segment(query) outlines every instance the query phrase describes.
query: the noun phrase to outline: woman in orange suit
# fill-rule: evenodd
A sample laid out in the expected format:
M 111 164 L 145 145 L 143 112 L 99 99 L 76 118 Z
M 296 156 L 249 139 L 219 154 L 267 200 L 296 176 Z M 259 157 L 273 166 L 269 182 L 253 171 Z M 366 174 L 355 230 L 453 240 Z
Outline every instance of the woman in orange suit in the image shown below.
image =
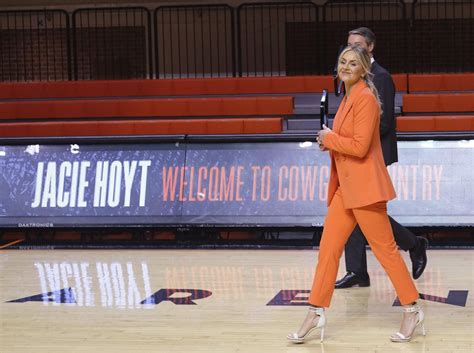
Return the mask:
M 423 328 L 424 313 L 416 302 L 419 294 L 397 249 L 387 214 L 386 202 L 393 199 L 396 195 L 383 159 L 379 133 L 379 127 L 381 110 L 377 92 L 372 80 L 370 71 L 371 63 L 369 54 L 365 49 L 358 47 L 347 47 L 341 53 L 338 59 L 338 77 L 344 82 L 346 94 L 339 107 L 334 120 L 333 131 L 326 127 L 319 132 L 317 139 L 321 150 L 329 150 L 331 161 L 331 170 L 328 191 L 328 212 L 325 222 L 320 247 L 318 262 L 309 299 L 310 309 L 298 332 L 290 334 L 286 337 L 294 343 L 302 343 L 312 332 L 320 332 L 322 342 L 326 323 L 324 308 L 329 307 L 340 260 L 346 241 L 358 222 L 370 245 L 373 252 L 389 276 L 399 298 L 404 310 L 400 331 L 390 337 L 393 342 L 405 342 L 411 339 L 415 328 L 419 325 Z

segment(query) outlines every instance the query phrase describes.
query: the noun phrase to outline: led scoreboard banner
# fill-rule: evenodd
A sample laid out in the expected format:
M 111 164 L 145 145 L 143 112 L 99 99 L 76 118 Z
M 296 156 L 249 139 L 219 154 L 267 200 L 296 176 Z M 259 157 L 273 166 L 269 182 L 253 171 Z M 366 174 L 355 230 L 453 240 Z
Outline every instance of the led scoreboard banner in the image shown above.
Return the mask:
M 327 186 L 329 175 L 329 157 L 311 142 L 255 142 L 201 143 L 197 142 L 117 143 L 109 144 L 76 144 L 0 145 L 0 227 L 85 227 L 139 225 L 291 227 L 321 227 L 326 213 Z M 414 226 L 474 226 L 474 140 L 458 141 L 399 141 L 399 162 L 388 168 L 398 197 L 389 203 L 389 213 L 402 224 Z

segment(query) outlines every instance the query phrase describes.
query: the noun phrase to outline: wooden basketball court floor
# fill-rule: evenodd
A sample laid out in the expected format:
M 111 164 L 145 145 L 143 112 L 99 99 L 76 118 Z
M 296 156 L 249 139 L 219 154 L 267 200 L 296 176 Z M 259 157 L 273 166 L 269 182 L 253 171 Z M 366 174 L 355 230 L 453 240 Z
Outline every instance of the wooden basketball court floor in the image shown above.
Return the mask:
M 474 297 L 474 250 L 428 250 L 429 262 L 426 271 L 416 283 L 424 297 L 427 337 L 422 337 L 419 330 L 411 343 L 391 343 L 387 337 L 398 329 L 401 316 L 398 306 L 393 306 L 396 296 L 385 274 L 369 250 L 368 259 L 372 287 L 336 290 L 331 307 L 327 312 L 328 322 L 324 344 L 317 337 L 300 346 L 286 342 L 285 335 L 297 329 L 308 309 L 302 305 L 312 280 L 318 250 L 14 250 L 0 250 L 0 352 L 102 352 L 315 352 L 474 352 Z M 345 273 L 342 260 L 339 275 Z

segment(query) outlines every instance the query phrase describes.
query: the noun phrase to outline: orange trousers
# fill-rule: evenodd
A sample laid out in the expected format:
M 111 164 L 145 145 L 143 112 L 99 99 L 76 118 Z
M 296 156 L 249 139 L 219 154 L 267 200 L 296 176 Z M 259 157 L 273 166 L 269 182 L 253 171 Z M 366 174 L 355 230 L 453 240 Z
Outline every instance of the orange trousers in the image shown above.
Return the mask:
M 395 289 L 401 304 L 406 305 L 418 300 L 419 294 L 395 243 L 389 220 L 387 215 L 386 202 L 381 202 L 361 208 L 349 209 L 344 208 L 342 195 L 340 187 L 336 192 L 330 204 L 325 222 L 320 246 L 318 262 L 308 303 L 312 305 L 322 307 L 329 307 L 333 293 L 340 260 L 345 244 L 354 228 L 358 223 L 376 257 L 387 273 Z

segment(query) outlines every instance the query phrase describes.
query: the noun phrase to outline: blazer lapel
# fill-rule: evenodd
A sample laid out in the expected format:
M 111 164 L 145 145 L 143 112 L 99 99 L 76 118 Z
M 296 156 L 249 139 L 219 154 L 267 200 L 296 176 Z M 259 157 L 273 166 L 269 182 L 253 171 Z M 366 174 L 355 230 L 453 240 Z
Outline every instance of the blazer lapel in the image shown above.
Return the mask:
M 344 97 L 345 102 L 339 117 L 339 110 L 334 122 L 333 130 L 338 133 L 346 118 L 353 104 L 353 103 L 364 88 L 367 87 L 366 83 L 361 79 L 352 87 L 351 92 L 349 97 Z M 344 100 L 343 102 L 340 104 L 344 103 Z

